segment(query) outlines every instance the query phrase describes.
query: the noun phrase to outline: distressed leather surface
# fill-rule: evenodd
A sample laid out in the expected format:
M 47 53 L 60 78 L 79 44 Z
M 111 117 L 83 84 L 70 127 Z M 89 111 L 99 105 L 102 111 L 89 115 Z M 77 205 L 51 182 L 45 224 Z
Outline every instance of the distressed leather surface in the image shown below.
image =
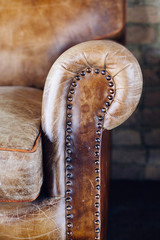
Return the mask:
M 33 203 L 0 203 L 0 240 L 31 240 L 65 240 L 65 219 L 64 198 L 54 198 L 50 199 L 44 199 L 32 202 Z
M 39 193 L 42 183 L 42 152 L 41 139 L 42 138 L 38 137 L 40 128 L 41 106 L 42 91 L 30 88 L 20 87 L 0 87 L 0 149 L 0 201 L 30 201 L 35 199 Z
M 39 88 L 43 87 L 47 75 L 50 68 L 53 63 L 62 52 L 68 48 L 80 42 L 97 38 L 114 37 L 120 34 L 124 27 L 125 19 L 124 20 L 125 4 L 124 0 L 73 0 L 33 0 L 35 1 L 29 0 L 0 0 L 0 81 L 0 85 L 16 85 L 35 86 Z
M 37 89 L 21 87 L 0 87 L 0 144 L 0 148 L 8 148 L 17 149 L 30 150 L 33 148 L 36 139 L 39 133 L 41 113 L 41 107 L 42 91 Z
M 115 84 L 115 95 L 114 100 L 105 115 L 104 124 L 104 128 L 111 129 L 119 125 L 129 117 L 135 109 L 140 99 L 142 88 L 142 74 L 138 63 L 134 56 L 124 47 L 121 45 L 111 41 L 101 40 L 97 41 L 90 41 L 79 44 L 69 49 L 60 56 L 53 65 L 48 75 L 44 90 L 42 109 L 42 128 L 49 140 L 56 147 L 53 151 L 54 155 L 53 166 L 51 169 L 53 176 L 52 180 L 53 182 L 52 186 L 55 186 L 55 178 L 58 189 L 54 188 L 52 194 L 56 194 L 57 191 L 64 195 L 64 188 L 59 187 L 64 185 L 65 174 L 60 175 L 56 173 L 56 169 L 64 169 L 64 153 L 65 139 L 66 117 L 66 113 L 67 105 L 66 101 L 68 92 L 74 77 L 80 72 L 88 67 L 96 69 L 96 68 L 105 69 L 113 77 Z M 77 118 L 73 127 L 76 129 L 78 119 L 78 111 L 79 107 L 77 102 Z M 99 83 L 101 87 L 101 82 L 99 82 Z

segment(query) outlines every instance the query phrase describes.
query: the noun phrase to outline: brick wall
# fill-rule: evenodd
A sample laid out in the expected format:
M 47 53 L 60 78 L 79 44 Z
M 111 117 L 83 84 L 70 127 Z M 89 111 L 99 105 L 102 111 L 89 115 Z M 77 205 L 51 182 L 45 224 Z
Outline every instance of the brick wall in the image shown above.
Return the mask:
M 112 173 L 112 178 L 123 179 L 160 179 L 160 0 L 127 0 L 127 17 L 126 40 L 126 46 L 137 58 L 141 66 L 144 79 L 144 85 L 142 97 L 139 105 L 132 117 L 119 127 L 113 131 L 113 150 Z

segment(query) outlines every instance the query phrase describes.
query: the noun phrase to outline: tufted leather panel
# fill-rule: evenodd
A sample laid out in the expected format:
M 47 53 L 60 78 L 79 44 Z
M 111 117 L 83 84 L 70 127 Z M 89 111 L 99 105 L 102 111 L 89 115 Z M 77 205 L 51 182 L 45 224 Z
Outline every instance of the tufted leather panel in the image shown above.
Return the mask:
M 65 240 L 65 219 L 64 198 L 53 198 L 51 199 L 40 199 L 31 203 L 0 203 L 0 240 L 15 240 L 13 239 L 28 240 Z
M 0 85 L 16 85 L 35 86 L 43 89 L 43 87 L 47 74 L 52 64 L 61 53 L 69 47 L 83 41 L 90 40 L 97 38 L 114 37 L 120 34 L 124 27 L 125 0 L 100 0 L 56 0 L 52 1 L 50 0 L 24 0 L 20 1 L 14 0 L 0 0 L 0 81 Z
M 35 199 L 39 193 L 42 183 L 42 150 L 40 132 L 41 103 L 42 91 L 30 88 L 20 87 L 0 87 L 0 137 L 1 135 L 0 142 L 0 201 L 30 201 Z

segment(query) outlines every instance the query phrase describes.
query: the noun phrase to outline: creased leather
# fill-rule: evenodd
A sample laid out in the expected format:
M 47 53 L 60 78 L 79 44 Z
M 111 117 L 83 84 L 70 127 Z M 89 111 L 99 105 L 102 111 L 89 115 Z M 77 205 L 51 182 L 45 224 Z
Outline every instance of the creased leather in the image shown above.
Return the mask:
M 127 119 L 135 109 L 140 99 L 142 88 L 142 74 L 138 63 L 134 56 L 124 47 L 121 45 L 111 41 L 101 40 L 97 41 L 90 41 L 79 44 L 69 49 L 60 56 L 53 65 L 48 75 L 44 90 L 42 108 L 42 128 L 44 132 L 55 147 L 53 165 L 56 166 L 58 162 L 62 169 L 64 169 L 64 159 L 66 116 L 66 101 L 68 92 L 73 79 L 77 74 L 79 72 L 87 67 L 104 69 L 108 71 L 114 79 L 115 85 L 115 95 L 114 100 L 105 116 L 104 123 L 104 128 L 111 129 L 119 125 Z M 65 174 L 60 176 L 56 176 L 56 181 L 63 186 Z M 64 189 L 61 189 L 61 194 L 64 194 Z M 56 171 L 55 167 L 53 171 Z
M 41 187 L 43 179 L 42 164 L 42 151 L 41 140 L 39 140 L 36 151 L 32 153 L 17 152 L 7 151 L 0 151 L 0 201 L 32 201 L 38 197 Z
M 47 77 L 43 96 L 42 113 L 42 128 L 52 142 L 59 135 L 63 140 L 62 129 L 60 133 L 60 127 L 65 126 L 66 112 L 66 104 L 67 94 L 72 81 L 76 74 L 87 67 L 102 68 L 109 72 L 114 79 L 116 92 L 114 100 L 107 113 L 104 123 L 104 127 L 109 130 L 116 127 L 126 120 L 132 113 L 135 109 L 139 101 L 142 90 L 142 75 L 140 67 L 137 61 L 130 51 L 116 42 L 104 40 L 97 41 L 90 41 L 79 44 L 69 49 L 60 56 L 53 65 Z
M 0 63 L 0 85 L 16 85 L 35 86 L 42 89 L 48 72 L 52 64 L 61 53 L 68 48 L 80 42 L 97 38 L 101 38 L 115 36 L 123 30 L 124 26 L 124 13 L 125 5 L 123 0 L 114 0 L 110 1 L 102 0 L 53 0 L 55 1 L 47 0 L 23 0 L 19 1 L 15 0 L 0 0 Z
M 41 113 L 41 107 L 42 91 L 36 89 L 24 87 L 0 87 L 0 144 L 0 148 L 9 148 L 18 149 L 31 150 L 33 147 L 36 139 L 39 133 Z
M 41 199 L 37 201 L 30 203 L 0 203 L 0 240 L 18 240 L 16 239 L 25 240 L 65 240 L 65 212 L 64 205 L 65 198 L 53 198 L 51 199 Z
M 41 107 L 41 101 L 42 91 L 34 89 L 22 87 L 0 87 L 0 137 L 0 184 L 0 201 L 31 201 L 35 199 L 38 195 L 40 191 L 42 183 L 43 178 L 42 167 L 42 154 L 41 137 L 38 141 L 34 152 L 26 152 L 32 149 L 39 134 L 40 125 Z M 20 153 L 17 148 L 24 151 Z M 15 150 L 11 152 L 8 148 Z M 2 146 L 5 150 L 1 150 Z

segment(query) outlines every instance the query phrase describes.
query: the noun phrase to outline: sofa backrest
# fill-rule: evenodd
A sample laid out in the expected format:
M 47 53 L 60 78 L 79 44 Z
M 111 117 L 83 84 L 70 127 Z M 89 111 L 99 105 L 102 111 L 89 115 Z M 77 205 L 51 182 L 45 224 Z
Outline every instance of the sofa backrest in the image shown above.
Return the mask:
M 50 0 L 0 0 L 0 85 L 16 85 L 31 86 L 39 88 L 43 88 L 46 77 L 51 66 L 58 56 L 66 49 L 80 42 L 93 39 L 114 38 L 121 34 L 124 28 L 125 20 L 125 0 Z

